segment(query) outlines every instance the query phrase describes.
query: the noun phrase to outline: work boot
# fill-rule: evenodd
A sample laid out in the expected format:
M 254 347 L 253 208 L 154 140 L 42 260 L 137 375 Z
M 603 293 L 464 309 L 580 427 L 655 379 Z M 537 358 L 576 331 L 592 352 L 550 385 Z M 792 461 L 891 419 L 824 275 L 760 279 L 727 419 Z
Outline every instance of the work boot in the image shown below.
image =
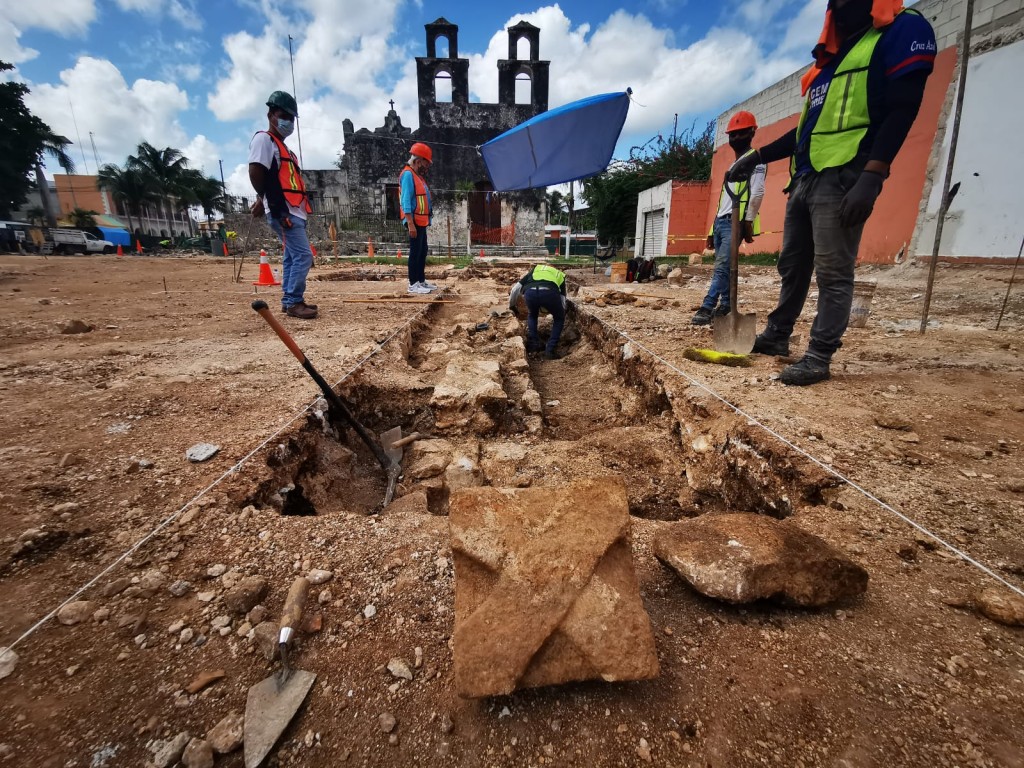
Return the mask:
M 699 326 L 705 326 L 711 323 L 713 314 L 712 310 L 706 308 L 702 306 L 697 311 L 691 320 L 691 324 Z
M 830 375 L 829 363 L 809 356 L 804 356 L 800 361 L 783 369 L 779 376 L 779 380 L 788 386 L 805 386 L 829 379 Z
M 286 309 L 286 313 L 288 316 L 300 319 L 315 319 L 317 316 L 317 311 L 301 302 L 290 306 Z
M 752 353 L 757 354 L 785 357 L 789 355 L 789 339 L 775 339 L 767 337 L 765 333 L 757 335 L 752 351 Z
M 731 308 L 727 305 L 719 305 L 714 312 L 714 317 L 725 316 L 730 314 Z
M 561 355 L 556 351 L 545 351 L 544 355 L 544 359 L 549 360 L 557 360 L 561 358 Z

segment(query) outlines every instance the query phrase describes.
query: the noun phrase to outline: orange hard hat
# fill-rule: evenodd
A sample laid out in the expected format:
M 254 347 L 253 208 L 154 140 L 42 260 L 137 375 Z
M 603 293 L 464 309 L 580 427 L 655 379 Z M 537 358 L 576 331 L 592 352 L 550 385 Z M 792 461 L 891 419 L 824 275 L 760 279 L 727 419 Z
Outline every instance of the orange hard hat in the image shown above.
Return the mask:
M 432 151 L 429 146 L 421 142 L 418 142 L 413 144 L 410 150 L 411 155 L 425 159 L 427 162 L 432 163 Z
M 751 128 L 756 129 L 757 125 L 754 115 L 748 111 L 739 111 L 732 116 L 728 124 L 726 131 L 728 133 L 739 131 Z

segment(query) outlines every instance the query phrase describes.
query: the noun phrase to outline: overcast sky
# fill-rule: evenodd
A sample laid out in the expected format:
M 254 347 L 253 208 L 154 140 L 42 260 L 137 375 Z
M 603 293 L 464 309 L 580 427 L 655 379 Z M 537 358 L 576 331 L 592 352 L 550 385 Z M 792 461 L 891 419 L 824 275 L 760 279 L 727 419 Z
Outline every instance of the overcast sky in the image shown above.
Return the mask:
M 635 98 L 616 155 L 622 157 L 657 133 L 671 133 L 676 113 L 681 127 L 704 124 L 727 108 L 810 63 L 809 53 L 820 31 L 826 0 L 637 0 L 625 4 L 603 0 L 568 0 L 554 5 L 419 0 L 0 0 L 0 58 L 18 66 L 9 76 L 30 86 L 29 107 L 56 131 L 72 140 L 80 172 L 96 173 L 96 161 L 121 163 L 140 141 L 183 149 L 194 165 L 217 177 L 221 159 L 231 192 L 249 192 L 244 170 L 251 133 L 266 126 L 264 101 L 273 89 L 291 90 L 287 36 L 292 35 L 305 167 L 330 168 L 343 146 L 342 120 L 349 117 L 357 129 L 381 126 L 391 98 L 405 125 L 417 128 L 415 57 L 426 55 L 424 25 L 442 16 L 459 27 L 459 56 L 470 60 L 471 101 L 497 101 L 497 60 L 507 56 L 507 27 L 523 19 L 541 28 L 540 57 L 551 62 L 550 105 L 554 107 L 590 95 L 633 88 Z

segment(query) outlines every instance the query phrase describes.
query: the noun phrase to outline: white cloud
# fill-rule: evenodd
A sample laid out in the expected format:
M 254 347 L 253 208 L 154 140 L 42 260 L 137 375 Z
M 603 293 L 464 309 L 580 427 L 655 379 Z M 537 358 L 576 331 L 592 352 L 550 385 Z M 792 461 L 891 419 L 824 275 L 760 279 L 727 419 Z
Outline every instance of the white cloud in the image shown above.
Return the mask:
M 116 0 L 116 4 L 124 11 L 144 13 L 148 15 L 157 16 L 165 13 L 187 29 L 197 30 L 202 28 L 202 20 L 196 8 L 196 0 Z
M 36 58 L 39 51 L 22 47 L 19 42 L 20 36 L 29 29 L 38 29 L 54 33 L 66 38 L 83 35 L 96 16 L 95 0 L 33 0 L 29 3 L 16 0 L 5 0 L 0 15 L 0 59 L 17 64 Z
M 122 163 L 140 141 L 147 141 L 156 146 L 183 147 L 189 139 L 179 122 L 178 115 L 189 107 L 187 94 L 173 83 L 143 79 L 138 79 L 129 86 L 121 73 L 110 61 L 82 56 L 74 67 L 60 72 L 60 84 L 30 84 L 32 91 L 26 98 L 26 105 L 57 133 L 76 142 L 79 134 L 84 144 L 91 150 L 89 135 L 92 131 L 101 163 Z M 95 163 L 91 151 L 87 152 L 89 171 Z M 69 103 L 74 106 L 77 131 L 69 109 Z

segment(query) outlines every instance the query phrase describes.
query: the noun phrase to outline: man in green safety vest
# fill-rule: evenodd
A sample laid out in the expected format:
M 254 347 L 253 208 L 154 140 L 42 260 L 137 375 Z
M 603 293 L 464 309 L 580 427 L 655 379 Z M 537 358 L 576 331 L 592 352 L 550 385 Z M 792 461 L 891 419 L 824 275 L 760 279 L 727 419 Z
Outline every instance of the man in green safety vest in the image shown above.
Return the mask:
M 757 165 L 791 157 L 791 184 L 778 267 L 782 281 L 779 302 L 752 348 L 756 354 L 789 355 L 789 339 L 806 300 L 812 275 L 816 271 L 819 294 L 817 312 L 804 358 L 780 372 L 780 381 L 789 385 L 807 385 L 829 379 L 831 357 L 840 347 L 849 319 L 853 293 L 854 268 L 863 228 L 873 209 L 891 165 L 916 118 L 937 51 L 933 28 L 920 13 L 902 8 L 902 0 L 829 0 L 821 38 L 813 52 L 816 62 L 801 80 L 806 105 L 796 128 L 759 150 L 752 149 L 734 163 L 725 176 L 731 181 L 748 178 Z
M 746 243 L 752 243 L 754 236 L 760 234 L 760 222 L 759 209 L 764 196 L 766 168 L 763 164 L 756 166 L 748 182 L 725 182 L 721 191 L 719 206 L 707 239 L 707 247 L 715 250 L 715 259 L 711 282 L 706 296 L 691 321 L 693 325 L 709 325 L 715 315 L 728 315 L 731 309 L 730 280 L 732 233 L 731 216 L 734 205 L 733 199 L 725 188 L 725 184 L 729 185 L 732 194 L 738 198 L 741 236 Z M 726 129 L 729 144 L 738 159 L 750 150 L 757 127 L 755 116 L 748 111 L 742 110 L 732 115 Z
M 520 295 L 524 300 L 528 309 L 527 326 L 527 352 L 538 352 L 543 348 L 545 358 L 550 360 L 559 359 L 557 348 L 564 325 L 566 303 L 565 274 L 552 266 L 542 264 L 534 267 L 514 285 L 509 297 L 509 308 L 518 315 L 517 306 Z M 551 333 L 546 346 L 541 343 L 538 333 L 538 317 L 541 309 L 545 309 L 551 314 L 553 322 Z

